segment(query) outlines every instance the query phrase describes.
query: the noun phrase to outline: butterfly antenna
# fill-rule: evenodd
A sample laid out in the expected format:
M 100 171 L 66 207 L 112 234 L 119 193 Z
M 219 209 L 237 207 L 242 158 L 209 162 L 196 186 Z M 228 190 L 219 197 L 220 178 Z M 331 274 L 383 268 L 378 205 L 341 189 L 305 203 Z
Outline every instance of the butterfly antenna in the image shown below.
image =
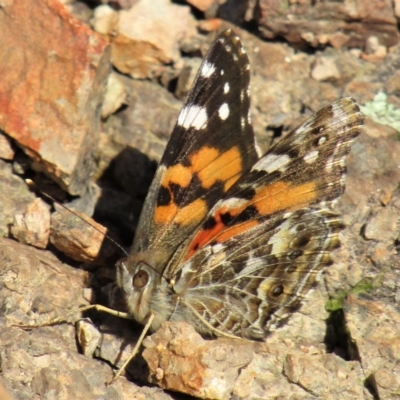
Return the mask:
M 50 195 L 40 188 L 40 186 L 36 183 L 30 179 L 25 179 L 25 181 L 29 187 L 36 191 L 38 193 L 42 196 L 52 201 L 61 207 L 75 216 L 89 225 L 94 229 L 100 233 L 117 247 L 127 256 L 128 256 L 128 254 L 122 246 L 117 242 L 105 233 L 88 221 L 87 221 L 83 218 L 77 213 L 73 210 L 62 204 Z

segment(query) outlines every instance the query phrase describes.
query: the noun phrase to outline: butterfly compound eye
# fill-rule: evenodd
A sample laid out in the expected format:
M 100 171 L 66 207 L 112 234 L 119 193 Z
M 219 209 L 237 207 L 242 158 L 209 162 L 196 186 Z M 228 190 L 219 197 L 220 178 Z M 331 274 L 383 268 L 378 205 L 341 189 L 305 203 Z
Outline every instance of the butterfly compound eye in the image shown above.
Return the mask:
M 145 287 L 149 280 L 149 275 L 146 271 L 142 270 L 139 270 L 134 276 L 132 282 L 134 287 L 138 289 Z

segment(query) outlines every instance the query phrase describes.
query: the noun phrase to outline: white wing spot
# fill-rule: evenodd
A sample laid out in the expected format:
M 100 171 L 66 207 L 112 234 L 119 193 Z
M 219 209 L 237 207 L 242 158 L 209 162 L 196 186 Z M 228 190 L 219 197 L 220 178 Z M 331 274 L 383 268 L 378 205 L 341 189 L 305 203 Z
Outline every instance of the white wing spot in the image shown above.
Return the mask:
M 326 201 L 322 201 L 319 203 L 319 207 L 323 208 L 328 207 L 328 202 Z M 329 207 L 336 201 L 334 200 L 330 200 L 329 203 Z
M 220 74 L 222 77 L 224 75 L 224 71 L 225 70 L 221 69 Z
M 224 89 L 224 94 L 227 94 L 230 90 L 230 86 L 228 82 L 224 84 L 224 88 L 223 91 Z
M 246 122 L 244 118 L 242 116 L 241 118 L 241 125 L 242 129 L 244 129 L 246 124 Z
M 254 144 L 258 158 L 262 158 L 260 157 L 264 154 L 263 153 L 260 147 L 257 142 L 256 138 L 254 136 Z
M 254 166 L 251 170 L 263 170 L 269 173 L 276 171 L 284 172 L 291 159 L 288 155 L 281 155 L 269 154 L 259 160 Z
M 186 129 L 193 127 L 198 130 L 206 128 L 208 118 L 206 108 L 201 107 L 194 105 L 190 105 L 185 107 L 184 107 L 179 115 L 177 123 L 181 126 Z
M 239 276 L 254 275 L 256 271 L 261 269 L 264 267 L 265 269 L 265 261 L 263 258 L 255 256 L 251 253 L 250 253 L 246 262 L 245 267 L 242 271 L 239 272 Z
M 201 76 L 208 78 L 215 72 L 216 68 L 213 64 L 207 61 L 204 61 L 204 62 L 201 69 Z
M 233 209 L 237 208 L 242 207 L 248 204 L 248 200 L 234 197 L 232 197 L 217 203 L 218 204 L 218 208 L 225 207 L 228 209 Z M 216 208 L 217 204 L 214 208 L 215 210 Z
M 213 244 L 211 248 L 212 252 L 213 253 L 215 254 L 225 250 L 226 248 L 226 246 L 221 244 L 218 244 L 218 243 L 214 245 Z
M 219 115 L 220 119 L 225 120 L 226 120 L 229 115 L 229 107 L 227 103 L 223 103 L 219 109 Z
M 319 153 L 317 150 L 315 150 L 306 154 L 303 159 L 304 159 L 305 162 L 309 164 L 313 163 L 317 160 Z
M 319 138 L 318 142 L 318 146 L 320 146 L 324 143 L 326 142 L 327 138 L 324 136 L 323 136 Z
M 325 169 L 328 173 L 329 172 L 332 170 L 334 157 L 333 156 L 327 159 Z

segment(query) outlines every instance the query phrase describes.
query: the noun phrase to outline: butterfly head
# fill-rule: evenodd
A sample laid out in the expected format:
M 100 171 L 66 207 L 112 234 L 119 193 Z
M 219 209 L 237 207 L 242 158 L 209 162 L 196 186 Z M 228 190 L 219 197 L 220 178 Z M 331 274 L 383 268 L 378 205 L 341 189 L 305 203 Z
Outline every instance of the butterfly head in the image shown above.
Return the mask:
M 128 313 L 137 321 L 144 324 L 151 311 L 164 311 L 160 313 L 164 315 L 166 310 L 155 310 L 153 303 L 155 298 L 167 296 L 169 285 L 163 281 L 162 277 L 154 266 L 156 261 L 153 256 L 149 257 L 130 255 L 129 257 L 119 260 L 116 265 L 117 273 L 117 277 L 116 281 L 118 286 L 122 291 L 128 309 Z

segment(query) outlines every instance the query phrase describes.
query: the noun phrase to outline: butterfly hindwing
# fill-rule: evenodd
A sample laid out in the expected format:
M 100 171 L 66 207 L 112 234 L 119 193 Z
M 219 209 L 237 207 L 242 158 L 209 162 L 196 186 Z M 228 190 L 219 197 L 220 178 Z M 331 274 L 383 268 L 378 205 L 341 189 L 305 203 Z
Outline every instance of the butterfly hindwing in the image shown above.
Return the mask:
M 343 191 L 346 170 L 344 161 L 352 142 L 358 134 L 362 123 L 362 116 L 354 100 L 345 98 L 321 110 L 280 142 L 255 164 L 252 169 L 233 186 L 225 198 L 218 202 L 210 212 L 203 224 L 188 243 L 185 258 L 187 263 L 175 266 L 174 273 L 180 276 L 175 288 L 178 293 L 182 290 L 184 303 L 191 309 L 199 312 L 202 320 L 210 324 L 215 330 L 248 338 L 263 338 L 267 332 L 277 326 L 280 320 L 300 305 L 306 294 L 314 285 L 321 270 L 330 263 L 330 251 L 339 245 L 338 235 L 342 227 L 340 220 L 332 209 L 333 203 Z M 205 332 L 211 330 L 204 325 Z
M 262 339 L 279 325 L 283 318 L 297 309 L 309 291 L 315 286 L 318 276 L 322 269 L 330 263 L 330 251 L 339 245 L 338 234 L 343 227 L 337 215 L 330 210 L 311 207 L 307 210 L 299 210 L 284 216 L 276 216 L 239 235 L 232 237 L 223 244 L 207 245 L 197 252 L 184 265 L 179 274 L 180 278 L 174 287 L 176 292 L 182 295 L 181 301 L 188 309 L 197 311 L 204 323 L 197 329 L 207 334 L 219 333 L 254 339 Z

